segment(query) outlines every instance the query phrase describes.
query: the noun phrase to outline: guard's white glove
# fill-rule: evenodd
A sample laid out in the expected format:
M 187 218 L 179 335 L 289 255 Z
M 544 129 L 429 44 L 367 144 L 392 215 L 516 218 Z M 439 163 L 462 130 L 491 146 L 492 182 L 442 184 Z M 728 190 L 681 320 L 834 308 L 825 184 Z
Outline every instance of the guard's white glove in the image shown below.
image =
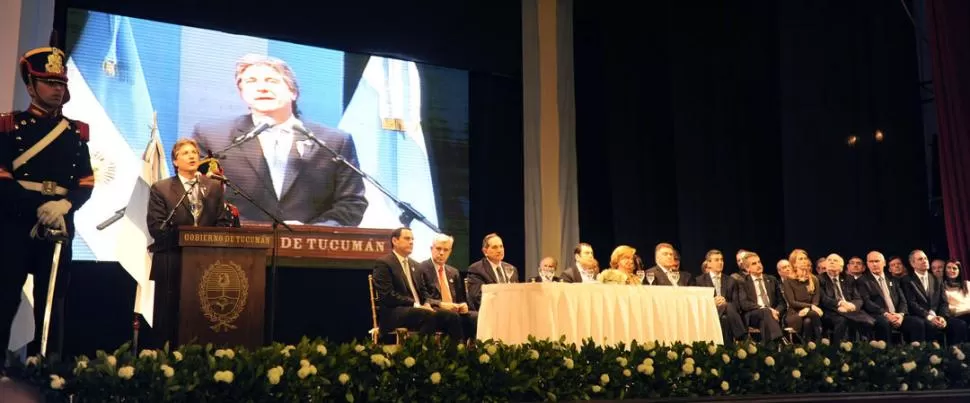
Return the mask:
M 53 226 L 59 218 L 63 218 L 70 210 L 72 206 L 72 203 L 65 199 L 55 201 L 48 201 L 40 206 L 37 211 L 37 217 L 42 224 L 49 226 Z
M 60 231 L 62 234 L 66 234 L 67 227 L 64 219 L 63 216 L 56 218 L 52 224 L 44 224 L 39 221 L 34 225 L 30 233 L 31 238 L 36 239 L 46 239 L 48 230 Z

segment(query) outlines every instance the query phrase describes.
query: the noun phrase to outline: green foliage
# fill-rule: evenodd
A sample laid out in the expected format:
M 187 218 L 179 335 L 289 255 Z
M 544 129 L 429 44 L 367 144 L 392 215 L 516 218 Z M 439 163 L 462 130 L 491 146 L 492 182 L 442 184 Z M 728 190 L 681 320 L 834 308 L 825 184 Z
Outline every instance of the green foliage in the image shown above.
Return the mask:
M 508 345 L 488 340 L 466 345 L 415 336 L 399 346 L 356 342 L 341 344 L 305 339 L 296 345 L 273 344 L 250 352 L 244 349 L 216 349 L 211 345 L 186 345 L 176 349 L 131 351 L 127 344 L 112 352 L 99 351 L 93 359 L 83 356 L 63 362 L 33 358 L 6 371 L 5 375 L 38 386 L 51 402 L 127 402 L 311 402 L 334 401 L 360 402 L 545 401 L 602 399 L 723 396 L 744 394 L 823 393 L 970 388 L 970 372 L 964 351 L 970 344 L 945 348 L 935 343 L 888 346 L 883 342 L 831 344 L 827 342 L 778 347 L 744 343 L 730 347 L 705 343 L 663 345 L 653 342 L 600 346 L 588 341 L 579 346 L 560 341 L 531 339 L 522 345 Z

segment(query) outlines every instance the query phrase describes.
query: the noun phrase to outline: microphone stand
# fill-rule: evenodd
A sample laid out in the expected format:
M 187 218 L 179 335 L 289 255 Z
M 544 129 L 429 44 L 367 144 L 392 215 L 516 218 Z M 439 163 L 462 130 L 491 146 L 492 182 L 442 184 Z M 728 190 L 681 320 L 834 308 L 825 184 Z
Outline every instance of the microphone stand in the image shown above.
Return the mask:
M 210 152 L 210 156 L 220 160 L 225 158 L 225 153 L 257 137 L 256 135 L 249 137 L 245 137 L 241 140 L 237 141 L 233 141 L 231 144 L 219 151 L 214 153 Z
M 219 175 L 213 175 L 212 178 L 220 181 L 233 190 L 234 194 L 238 195 L 242 197 L 273 220 L 272 228 L 273 230 L 273 244 L 271 256 L 270 283 L 268 310 L 268 323 L 267 334 L 269 343 L 273 342 L 275 330 L 275 316 L 277 296 L 277 269 L 279 237 L 279 225 L 285 227 L 288 231 L 293 232 L 293 229 L 281 219 L 266 209 L 258 203 L 249 195 L 238 187 L 231 181 L 227 177 Z
M 408 203 L 403 201 L 397 197 L 373 178 L 349 162 L 340 154 L 330 147 L 324 142 L 316 137 L 311 131 L 300 128 L 294 128 L 295 131 L 299 132 L 316 143 L 319 146 L 330 152 L 333 156 L 332 160 L 337 163 L 341 163 L 369 182 L 376 188 L 393 201 L 402 211 L 399 219 L 403 226 L 410 227 L 411 222 L 416 219 L 428 227 L 436 233 L 441 233 L 440 229 L 432 223 L 416 209 Z
M 198 185 L 198 180 L 190 186 L 190 187 L 179 199 L 168 215 L 165 220 L 160 227 L 160 231 L 166 231 L 169 227 L 174 216 L 177 210 L 182 204 L 189 193 L 193 192 L 195 187 Z

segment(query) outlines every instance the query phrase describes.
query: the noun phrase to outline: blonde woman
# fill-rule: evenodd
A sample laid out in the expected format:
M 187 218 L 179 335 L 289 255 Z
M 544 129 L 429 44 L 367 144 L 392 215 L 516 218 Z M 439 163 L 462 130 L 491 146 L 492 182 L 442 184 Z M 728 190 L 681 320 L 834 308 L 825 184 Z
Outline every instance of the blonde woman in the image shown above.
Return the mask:
M 626 245 L 620 245 L 614 249 L 611 255 L 610 262 L 610 269 L 605 270 L 598 275 L 597 280 L 604 283 L 620 283 L 632 285 L 641 285 L 641 280 L 634 273 L 634 264 L 636 249 Z
M 812 262 L 805 251 L 801 249 L 794 249 L 789 256 L 794 275 L 788 280 L 783 282 L 783 294 L 788 306 L 788 311 L 785 316 L 785 324 L 799 333 L 803 341 L 818 340 L 822 333 L 822 311 L 820 307 L 821 292 L 818 279 L 812 273 Z

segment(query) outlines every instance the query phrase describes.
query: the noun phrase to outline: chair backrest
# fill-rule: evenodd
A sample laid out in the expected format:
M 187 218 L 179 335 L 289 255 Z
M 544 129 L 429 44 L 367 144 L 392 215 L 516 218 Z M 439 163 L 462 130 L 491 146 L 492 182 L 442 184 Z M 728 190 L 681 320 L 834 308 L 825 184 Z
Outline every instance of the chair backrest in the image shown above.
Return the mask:
M 377 307 L 376 303 L 377 297 L 374 286 L 374 282 L 373 275 L 369 273 L 368 278 L 370 298 L 370 304 L 372 315 L 372 328 L 370 331 L 373 340 L 375 344 L 378 343 L 380 334 L 380 329 L 378 325 L 377 312 Z

